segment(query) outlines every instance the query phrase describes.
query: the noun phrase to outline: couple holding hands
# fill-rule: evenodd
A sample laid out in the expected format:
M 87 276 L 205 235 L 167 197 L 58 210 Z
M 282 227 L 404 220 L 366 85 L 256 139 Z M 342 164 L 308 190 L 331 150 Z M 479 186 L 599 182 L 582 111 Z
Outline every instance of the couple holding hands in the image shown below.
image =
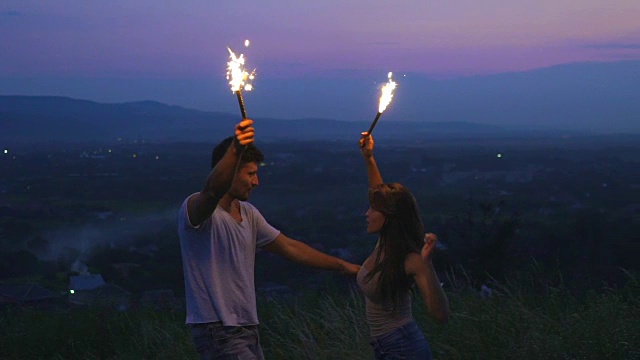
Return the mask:
M 359 143 L 368 176 L 369 208 L 366 212 L 367 232 L 379 235 L 372 252 L 360 266 L 316 250 L 302 242 L 288 237 L 270 225 L 256 208 L 248 201 L 250 193 L 258 184 L 258 170 L 264 156 L 254 143 L 255 130 L 251 119 L 245 119 L 235 126 L 235 134 L 219 143 L 212 152 L 211 169 L 202 190 L 187 197 L 180 208 L 178 223 L 185 283 L 187 322 L 196 350 L 202 359 L 264 359 L 259 337 L 254 278 L 256 250 L 260 248 L 305 266 L 336 271 L 355 276 L 365 299 L 367 320 L 376 359 L 432 359 L 428 342 L 412 317 L 413 292 L 418 292 L 432 317 L 441 324 L 449 318 L 449 304 L 430 259 L 438 238 L 432 233 L 425 234 L 416 200 L 409 190 L 398 183 L 384 183 L 373 155 L 374 141 L 370 134 L 362 133 Z

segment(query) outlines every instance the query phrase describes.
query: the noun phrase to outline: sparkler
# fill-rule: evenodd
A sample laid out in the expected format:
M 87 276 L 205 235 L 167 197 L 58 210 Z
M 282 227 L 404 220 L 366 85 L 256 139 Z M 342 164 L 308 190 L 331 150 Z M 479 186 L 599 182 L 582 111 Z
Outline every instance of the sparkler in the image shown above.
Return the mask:
M 251 82 L 255 77 L 255 70 L 248 72 L 245 68 L 245 58 L 243 53 L 238 56 L 228 47 L 227 48 L 230 54 L 230 60 L 227 64 L 227 72 L 226 76 L 232 91 L 236 94 L 241 113 L 243 119 L 247 119 L 247 116 L 241 90 L 250 91 L 253 89 Z M 245 47 L 249 47 L 249 40 L 245 40 Z
M 397 83 L 392 80 L 392 72 L 388 72 L 388 82 L 382 87 L 381 92 L 381 96 L 379 100 L 379 106 L 377 114 L 366 135 L 369 136 L 373 130 L 377 123 L 381 115 L 385 110 L 391 101 L 393 97 L 393 93 L 397 85 Z

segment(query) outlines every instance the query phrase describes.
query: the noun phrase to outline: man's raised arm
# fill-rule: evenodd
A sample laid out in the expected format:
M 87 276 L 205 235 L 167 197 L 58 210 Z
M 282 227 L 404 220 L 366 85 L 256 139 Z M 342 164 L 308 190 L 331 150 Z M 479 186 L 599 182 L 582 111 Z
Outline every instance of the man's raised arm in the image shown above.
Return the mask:
M 245 119 L 235 126 L 235 135 L 224 155 L 215 165 L 209 174 L 203 189 L 189 198 L 187 205 L 189 220 L 193 226 L 197 226 L 201 224 L 210 217 L 220 200 L 228 191 L 233 181 L 241 155 L 243 147 L 254 142 L 254 129 L 252 126 L 253 120 Z

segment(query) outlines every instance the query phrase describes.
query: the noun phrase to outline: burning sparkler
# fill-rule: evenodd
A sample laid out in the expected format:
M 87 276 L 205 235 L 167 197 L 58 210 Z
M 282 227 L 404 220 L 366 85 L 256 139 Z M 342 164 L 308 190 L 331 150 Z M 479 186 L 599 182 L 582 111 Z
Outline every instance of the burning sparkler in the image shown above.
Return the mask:
M 227 64 L 227 73 L 226 77 L 229 82 L 232 91 L 236 94 L 243 119 L 247 119 L 247 117 L 244 102 L 242 95 L 242 90 L 249 91 L 253 89 L 251 82 L 255 77 L 255 70 L 248 72 L 245 68 L 245 62 L 244 53 L 237 56 L 228 46 L 227 48 L 230 54 L 230 60 Z M 249 47 L 249 40 L 245 40 L 245 47 Z
M 366 135 L 370 135 L 377 123 L 381 115 L 385 110 L 391 101 L 393 97 L 393 93 L 397 85 L 397 83 L 392 80 L 392 72 L 388 72 L 388 82 L 382 87 L 381 92 L 381 96 L 379 102 L 379 106 L 377 114 Z

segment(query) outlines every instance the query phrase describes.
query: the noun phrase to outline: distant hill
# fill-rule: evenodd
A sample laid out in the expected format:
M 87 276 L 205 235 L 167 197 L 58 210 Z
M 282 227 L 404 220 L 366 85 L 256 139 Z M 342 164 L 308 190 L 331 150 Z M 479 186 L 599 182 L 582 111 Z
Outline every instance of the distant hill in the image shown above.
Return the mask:
M 231 115 L 220 113 L 207 113 L 149 101 L 117 104 L 106 104 L 63 97 L 0 96 L 0 140 L 23 143 L 36 142 L 71 142 L 94 141 L 114 141 L 119 138 L 126 139 L 142 138 L 152 140 L 184 140 L 189 138 L 189 132 L 228 130 L 221 124 L 232 122 Z
M 597 134 L 640 134 L 640 60 L 629 61 L 573 63 L 526 71 L 447 79 L 435 79 L 423 74 L 397 73 L 398 88 L 392 104 L 382 118 L 376 130 L 377 136 L 458 136 L 495 135 L 517 129 L 521 134 L 547 132 L 552 129 L 554 134 L 569 131 Z M 206 139 L 220 132 L 226 134 L 237 120 L 239 112 L 226 84 L 212 87 L 210 78 L 187 81 L 98 78 L 85 79 L 0 77 L 0 102 L 0 139 L 20 141 L 103 139 L 142 137 L 157 140 L 193 140 Z M 283 137 L 352 139 L 353 135 L 367 129 L 375 114 L 372 110 L 377 104 L 379 74 L 372 74 L 370 70 L 355 70 L 345 77 L 340 74 L 317 74 L 294 79 L 271 77 L 266 70 L 259 78 L 259 90 L 247 95 L 249 115 L 260 121 L 260 136 L 264 139 Z M 95 102 L 74 99 L 119 99 Z M 123 102 L 127 100 L 152 99 L 159 101 Z M 59 94 L 72 98 L 39 96 Z M 136 91 L 131 90 L 132 84 L 137 84 Z M 355 120 L 362 122 L 340 122 Z
M 149 101 L 111 104 L 61 97 L 19 96 L 0 96 L 0 141 L 8 143 L 77 142 L 110 142 L 119 139 L 128 140 L 143 139 L 147 141 L 215 141 L 232 134 L 233 126 L 240 120 L 237 115 L 218 112 L 206 112 Z M 322 119 L 283 120 L 267 118 L 255 118 L 257 130 L 264 141 L 286 138 L 301 140 L 334 139 L 339 140 L 353 140 L 359 133 L 368 129 L 371 123 L 341 121 Z M 497 136 L 505 134 L 505 130 L 500 127 L 459 122 L 385 122 L 380 120 L 374 132 L 379 138 L 392 137 L 406 137 L 410 138 L 442 136 Z
M 486 124 L 523 130 L 549 129 L 596 133 L 640 133 L 640 60 L 631 61 L 571 63 L 526 71 L 464 77 L 449 79 L 435 79 L 424 74 L 394 72 L 398 87 L 392 103 L 383 118 L 385 123 L 400 120 Z M 259 87 L 249 100 L 250 113 L 278 117 L 270 114 L 285 114 L 289 117 L 319 116 L 341 120 L 365 120 L 373 117 L 372 110 L 377 104 L 378 88 L 381 74 L 356 70 L 347 77 L 318 75 L 300 80 L 271 79 L 265 74 L 260 78 Z M 211 96 L 230 103 L 228 92 Z M 217 109 L 201 101 L 201 109 Z
M 394 104 L 394 112 L 401 118 L 445 119 L 449 121 L 461 121 L 496 124 L 505 126 L 514 125 L 531 128 L 538 127 L 560 129 L 573 129 L 578 131 L 611 133 L 640 132 L 640 61 L 622 61 L 607 63 L 591 62 L 560 65 L 523 72 L 515 72 L 462 78 L 444 81 L 430 81 L 422 77 L 409 77 L 403 82 L 404 89 L 400 88 L 397 100 Z

